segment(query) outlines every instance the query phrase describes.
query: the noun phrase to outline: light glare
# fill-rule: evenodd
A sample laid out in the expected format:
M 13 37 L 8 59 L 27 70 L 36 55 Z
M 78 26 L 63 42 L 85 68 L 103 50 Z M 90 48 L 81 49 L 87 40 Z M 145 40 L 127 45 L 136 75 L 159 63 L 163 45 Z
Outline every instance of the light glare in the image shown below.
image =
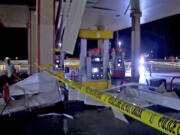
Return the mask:
M 121 47 L 122 43 L 121 41 L 118 41 L 118 46 Z
M 58 46 L 60 49 L 62 45 L 61 42 L 59 42 Z
M 93 73 L 97 73 L 98 72 L 98 68 L 93 68 L 92 71 Z
M 99 62 L 100 60 L 100 58 L 95 58 L 95 61 Z
M 141 57 L 139 61 L 140 64 L 144 64 L 145 60 L 144 57 Z

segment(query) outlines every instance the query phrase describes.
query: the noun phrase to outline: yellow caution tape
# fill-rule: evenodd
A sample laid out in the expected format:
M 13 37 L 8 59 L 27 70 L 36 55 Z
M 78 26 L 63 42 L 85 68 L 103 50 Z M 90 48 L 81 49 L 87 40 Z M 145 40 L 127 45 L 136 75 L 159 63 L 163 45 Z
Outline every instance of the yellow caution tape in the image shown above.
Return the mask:
M 141 122 L 150 126 L 160 131 L 170 135 L 180 135 L 180 123 L 179 121 L 169 117 L 163 115 L 152 111 L 147 109 L 142 108 L 128 103 L 124 101 L 110 95 L 97 91 L 81 85 L 70 80 L 68 80 L 59 75 L 54 73 L 47 70 L 44 70 L 48 73 L 52 75 L 56 78 L 62 82 L 83 93 L 109 106 L 135 119 L 141 121 Z
M 55 48 L 55 50 L 54 48 L 55 52 L 63 52 L 63 50 L 59 48 Z
M 40 67 L 51 67 L 53 65 L 51 64 L 42 64 L 38 67 L 42 68 Z

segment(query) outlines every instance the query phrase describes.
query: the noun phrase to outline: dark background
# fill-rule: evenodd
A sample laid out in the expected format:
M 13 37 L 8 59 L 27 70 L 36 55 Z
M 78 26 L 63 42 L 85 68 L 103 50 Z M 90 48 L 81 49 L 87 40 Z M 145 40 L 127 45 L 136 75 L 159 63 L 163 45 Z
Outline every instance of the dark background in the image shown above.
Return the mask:
M 0 59 L 2 60 L 6 57 L 10 57 L 11 59 L 15 59 L 15 57 L 19 57 L 19 59 L 27 59 L 28 57 L 28 46 L 27 29 L 25 28 L 7 28 L 1 27 L 0 30 Z
M 151 53 L 151 57 L 154 58 L 162 58 L 170 56 L 180 56 L 180 15 L 176 15 L 171 17 L 165 18 L 160 20 L 145 24 L 141 26 L 141 52 Z M 2 26 L 0 28 L 0 59 L 4 59 L 7 56 L 11 57 L 13 60 L 15 57 L 19 57 L 19 59 L 27 59 L 28 55 L 28 46 L 27 29 L 23 28 L 6 28 Z M 121 40 L 122 44 L 126 49 L 126 58 L 130 58 L 131 36 L 131 28 L 127 29 L 126 29 L 119 31 L 119 40 Z M 78 38 L 77 43 L 74 55 L 68 55 L 68 57 L 79 57 L 79 46 L 80 40 Z M 97 46 L 97 42 L 95 41 L 88 41 L 89 47 L 90 48 L 98 47 Z M 115 40 L 114 38 L 111 42 L 112 46 L 116 44 Z
M 180 15 L 175 15 L 177 16 L 174 16 L 163 19 L 149 23 L 145 24 L 141 26 L 141 53 L 143 53 L 145 52 L 150 54 L 152 51 L 152 58 L 162 58 L 172 56 L 180 56 Z M 131 28 L 119 31 L 119 39 L 123 42 L 121 43 L 125 46 L 127 54 L 126 56 L 129 58 L 130 57 L 131 43 Z

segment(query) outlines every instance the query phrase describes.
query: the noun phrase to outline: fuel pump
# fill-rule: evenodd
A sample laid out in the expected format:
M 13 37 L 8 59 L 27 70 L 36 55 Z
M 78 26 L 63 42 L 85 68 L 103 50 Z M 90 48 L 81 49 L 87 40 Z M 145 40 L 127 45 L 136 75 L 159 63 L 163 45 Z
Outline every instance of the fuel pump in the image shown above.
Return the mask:
M 62 65 L 61 59 L 61 55 L 60 52 L 55 52 L 55 61 L 54 68 L 57 72 L 57 70 L 61 70 L 62 68 L 61 64 Z
M 111 75 L 112 73 L 111 77 L 114 78 L 124 78 L 125 76 L 125 68 L 123 54 L 124 54 L 124 50 L 121 48 L 113 48 L 111 52 L 112 58 L 112 62 Z
M 81 41 L 80 48 L 81 48 L 80 55 L 80 71 L 81 81 L 83 85 L 99 90 L 109 88 L 111 87 L 111 81 L 109 76 L 108 78 L 109 66 L 109 48 L 110 44 L 109 39 L 112 39 L 113 37 L 113 33 L 109 31 L 101 30 L 80 30 L 79 35 L 80 39 L 81 37 Z M 98 42 L 98 48 L 96 48 L 88 50 L 87 44 L 87 40 L 93 40 L 91 39 L 99 41 Z
M 89 56 L 87 58 L 87 74 L 88 80 L 99 80 L 104 79 L 103 74 L 103 60 L 101 56 L 101 49 L 99 48 L 93 48 L 95 49 L 91 49 L 88 53 Z
M 64 53 L 61 49 L 61 43 L 59 43 L 57 47 L 56 45 L 55 51 L 54 62 L 54 70 L 57 71 L 63 71 L 64 69 L 64 60 L 63 62 L 64 58 Z

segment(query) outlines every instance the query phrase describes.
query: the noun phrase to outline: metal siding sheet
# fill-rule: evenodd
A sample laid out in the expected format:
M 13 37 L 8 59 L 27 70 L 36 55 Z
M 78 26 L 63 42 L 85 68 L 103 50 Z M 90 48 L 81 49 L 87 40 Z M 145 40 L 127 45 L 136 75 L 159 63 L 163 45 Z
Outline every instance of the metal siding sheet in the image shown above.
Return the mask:
M 87 0 L 73 0 L 71 6 L 68 19 L 67 20 L 67 24 L 65 28 L 62 44 L 62 49 L 66 52 L 70 54 L 73 54 L 76 42 L 78 35 L 79 30 L 81 25 L 81 23 L 83 16 L 86 3 Z

